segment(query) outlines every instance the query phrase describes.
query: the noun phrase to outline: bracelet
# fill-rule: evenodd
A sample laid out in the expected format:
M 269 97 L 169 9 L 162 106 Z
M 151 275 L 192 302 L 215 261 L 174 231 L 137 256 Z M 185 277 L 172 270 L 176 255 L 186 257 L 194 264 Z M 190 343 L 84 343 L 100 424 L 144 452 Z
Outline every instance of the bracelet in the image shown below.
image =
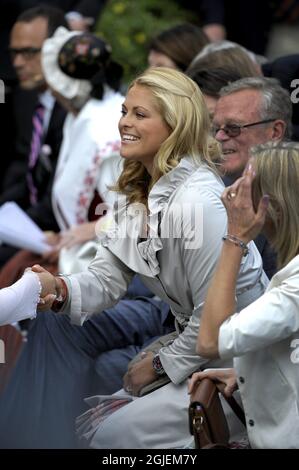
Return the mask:
M 228 241 L 239 247 L 242 251 L 243 252 L 243 256 L 247 256 L 249 251 L 248 246 L 241 240 L 235 236 L 233 235 L 228 234 L 221 239 L 224 241 Z
M 59 277 L 60 280 L 62 284 L 62 288 L 60 294 L 53 303 L 50 309 L 56 313 L 61 312 L 66 301 L 68 296 L 68 289 L 66 283 L 62 277 Z

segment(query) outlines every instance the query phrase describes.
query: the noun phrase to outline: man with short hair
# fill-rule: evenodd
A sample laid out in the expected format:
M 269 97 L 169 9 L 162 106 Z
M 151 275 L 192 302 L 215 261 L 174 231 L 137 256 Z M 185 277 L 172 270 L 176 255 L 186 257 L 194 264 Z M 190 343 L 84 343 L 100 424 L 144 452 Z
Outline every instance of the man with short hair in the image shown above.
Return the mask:
M 275 79 L 260 77 L 250 77 L 238 80 L 223 88 L 220 93 L 220 97 L 216 105 L 213 121 L 213 134 L 222 147 L 223 156 L 222 167 L 224 171 L 223 179 L 226 185 L 232 184 L 236 179 L 240 177 L 249 160 L 251 147 L 270 141 L 278 141 L 292 136 L 292 107 L 289 94 Z M 259 235 L 255 241 L 263 260 L 263 268 L 270 279 L 276 270 L 276 258 L 274 253 L 263 235 Z
M 44 6 L 27 10 L 20 15 L 16 21 L 11 31 L 10 38 L 10 44 L 9 49 L 11 56 L 11 60 L 19 80 L 20 87 L 28 90 L 33 89 L 37 89 L 42 92 L 48 89 L 43 76 L 41 61 L 41 51 L 44 41 L 54 33 L 58 26 L 66 26 L 63 11 L 52 7 Z

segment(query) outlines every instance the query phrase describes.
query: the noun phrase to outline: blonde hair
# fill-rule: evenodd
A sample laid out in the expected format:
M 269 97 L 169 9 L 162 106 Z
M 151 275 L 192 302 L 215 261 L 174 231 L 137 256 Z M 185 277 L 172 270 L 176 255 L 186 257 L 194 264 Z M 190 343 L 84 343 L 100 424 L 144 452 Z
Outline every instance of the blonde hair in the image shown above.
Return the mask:
M 142 163 L 128 160 L 124 161 L 124 169 L 114 189 L 126 195 L 130 203 L 137 202 L 147 203 L 147 199 L 150 189 L 159 178 L 175 168 L 184 156 L 191 156 L 199 162 L 204 162 L 215 170 L 215 160 L 219 161 L 220 155 L 219 147 L 215 140 L 210 137 L 210 123 L 209 114 L 201 92 L 195 83 L 183 73 L 169 68 L 159 67 L 148 69 L 131 83 L 130 88 L 137 85 L 150 89 L 157 104 L 158 109 L 171 132 L 169 136 L 162 144 L 154 159 L 152 176 L 150 176 Z
M 273 223 L 274 233 L 271 243 L 276 251 L 278 258 L 278 267 L 281 268 L 299 253 L 299 193 L 298 189 L 299 185 L 299 144 L 294 142 L 282 142 L 278 143 L 272 142 L 271 143 L 260 145 L 253 148 L 251 152 L 254 157 L 256 174 L 256 177 L 253 184 L 253 195 L 254 199 L 259 200 L 262 195 L 269 194 L 268 216 Z

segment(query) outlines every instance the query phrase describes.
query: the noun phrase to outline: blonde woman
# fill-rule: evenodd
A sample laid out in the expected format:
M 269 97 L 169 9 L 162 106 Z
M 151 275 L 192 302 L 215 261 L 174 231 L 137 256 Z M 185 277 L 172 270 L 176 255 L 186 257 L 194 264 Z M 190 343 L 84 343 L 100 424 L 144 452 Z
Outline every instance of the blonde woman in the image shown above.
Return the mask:
M 173 343 L 163 347 L 155 357 L 150 352 L 125 375 L 124 384 L 127 392 L 136 396 L 144 385 L 151 383 L 159 376 L 167 374 L 171 383 L 131 403 L 109 417 L 96 431 L 90 446 L 97 448 L 169 448 L 184 446 L 190 438 L 187 426 L 187 414 L 188 400 L 186 382 L 187 377 L 207 361 L 197 356 L 195 348 L 200 315 L 209 282 L 214 271 L 226 229 L 226 214 L 220 198 L 223 188 L 214 160 L 219 158 L 217 148 L 210 140 L 210 125 L 208 113 L 201 93 L 195 83 L 181 72 L 165 68 L 152 68 L 146 71 L 131 84 L 123 104 L 119 127 L 121 138 L 121 155 L 124 160 L 124 168 L 115 189 L 122 195 L 115 217 L 115 224 L 107 235 L 101 240 L 97 254 L 87 272 L 55 278 L 59 300 L 52 305 L 53 310 L 69 315 L 73 322 L 80 324 L 90 315 L 113 305 L 123 296 L 134 274 L 138 273 L 147 287 L 169 304 L 175 317 L 179 336 Z M 243 260 L 237 287 L 238 305 L 244 307 L 263 293 L 265 286 L 260 257 L 254 245 L 250 244 L 249 255 Z
M 246 415 L 249 440 L 253 448 L 299 448 L 299 372 L 298 368 L 299 322 L 299 241 L 298 237 L 299 227 L 298 195 L 299 173 L 299 143 L 268 144 L 258 147 L 253 151 L 253 159 L 243 176 L 224 192 L 222 198 L 228 214 L 228 232 L 230 236 L 223 245 L 221 257 L 208 292 L 202 316 L 198 339 L 198 354 L 209 359 L 227 359 L 234 358 L 234 369 L 222 371 L 218 370 L 193 374 L 190 386 L 191 391 L 196 382 L 207 376 L 224 383 L 228 396 L 238 387 L 241 395 Z M 246 246 L 262 230 L 278 254 L 278 262 L 280 270 L 272 279 L 265 294 L 246 308 L 240 311 L 235 303 L 234 293 L 241 260 Z

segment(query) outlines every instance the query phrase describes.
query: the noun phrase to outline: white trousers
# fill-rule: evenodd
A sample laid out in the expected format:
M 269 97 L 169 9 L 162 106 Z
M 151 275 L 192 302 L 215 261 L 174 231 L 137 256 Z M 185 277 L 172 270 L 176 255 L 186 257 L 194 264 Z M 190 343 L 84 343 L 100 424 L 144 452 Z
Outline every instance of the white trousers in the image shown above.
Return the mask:
M 187 390 L 187 380 L 178 386 L 170 383 L 145 396 L 135 400 L 114 413 L 101 424 L 94 435 L 90 447 L 100 449 L 170 449 L 188 447 L 192 447 L 194 439 L 189 433 L 188 414 L 188 410 L 190 399 Z M 225 402 L 224 409 L 227 416 L 231 435 L 231 439 L 236 440 L 244 433 L 244 428 Z

